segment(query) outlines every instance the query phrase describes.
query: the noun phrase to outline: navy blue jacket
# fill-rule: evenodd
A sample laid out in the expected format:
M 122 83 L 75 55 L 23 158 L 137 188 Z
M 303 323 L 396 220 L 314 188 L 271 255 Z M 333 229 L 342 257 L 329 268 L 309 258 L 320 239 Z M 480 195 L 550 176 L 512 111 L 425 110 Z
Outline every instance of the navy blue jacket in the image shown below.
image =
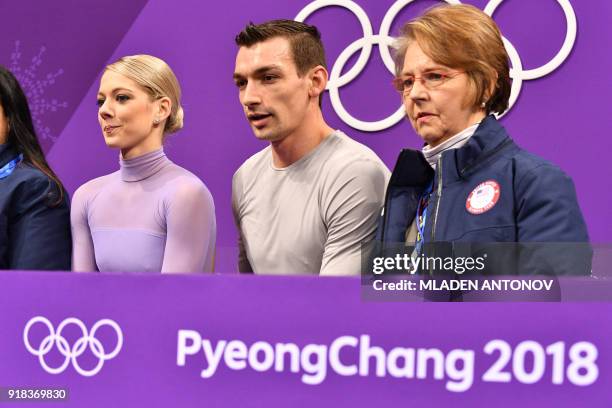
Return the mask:
M 0 180 L 0 269 L 71 270 L 71 237 L 68 198 L 65 192 L 63 201 L 57 206 L 51 205 L 58 197 L 58 187 L 43 173 L 37 169 L 22 162 L 5 178 Z M 16 157 L 18 153 L 9 144 L 0 145 L 0 168 Z
M 577 201 L 575 190 L 572 180 L 556 166 L 519 148 L 493 116 L 488 116 L 480 124 L 474 134 L 463 147 L 443 152 L 434 173 L 420 151 L 405 149 L 401 152 L 388 185 L 384 209 L 378 231 L 378 239 L 383 243 L 404 242 L 406 231 L 414 220 L 418 203 L 423 192 L 433 179 L 433 189 L 427 210 L 427 216 L 424 232 L 425 242 L 538 243 L 548 242 L 559 243 L 588 243 L 587 229 Z M 499 186 L 499 197 L 491 208 L 479 214 L 468 212 L 467 199 L 480 183 L 492 181 Z M 589 273 L 584 271 L 572 270 L 575 265 L 566 267 L 563 273 Z M 578 252 L 584 255 L 585 245 Z

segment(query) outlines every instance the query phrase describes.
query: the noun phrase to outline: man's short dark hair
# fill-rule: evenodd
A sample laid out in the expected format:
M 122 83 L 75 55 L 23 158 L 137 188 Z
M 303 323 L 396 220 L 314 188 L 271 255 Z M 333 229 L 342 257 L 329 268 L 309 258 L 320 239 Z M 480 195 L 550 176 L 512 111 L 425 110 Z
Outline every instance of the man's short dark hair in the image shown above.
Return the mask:
M 278 19 L 259 24 L 249 23 L 235 38 L 236 44 L 240 47 L 249 47 L 260 42 L 277 37 L 286 38 L 289 42 L 293 60 L 299 76 L 303 75 L 312 68 L 320 65 L 327 69 L 324 50 L 319 30 L 314 26 L 292 20 Z M 321 105 L 322 93 L 319 99 L 319 105 Z
M 320 65 L 326 68 L 326 64 L 324 51 L 319 30 L 315 27 L 304 23 L 291 20 L 274 20 L 260 24 L 256 24 L 250 23 L 235 37 L 236 45 L 248 47 L 275 37 L 280 37 L 288 39 L 290 43 L 293 59 L 299 75 L 303 75 L 310 69 L 318 65 Z

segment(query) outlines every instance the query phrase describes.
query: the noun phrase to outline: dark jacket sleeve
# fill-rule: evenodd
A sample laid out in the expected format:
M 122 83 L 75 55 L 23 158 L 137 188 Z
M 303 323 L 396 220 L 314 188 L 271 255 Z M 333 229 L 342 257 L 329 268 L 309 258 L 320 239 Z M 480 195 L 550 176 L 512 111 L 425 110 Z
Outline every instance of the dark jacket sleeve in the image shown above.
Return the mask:
M 71 267 L 71 241 L 68 199 L 65 193 L 62 201 L 59 205 L 53 206 L 52 202 L 57 199 L 57 187 L 46 176 L 32 178 L 21 183 L 15 191 L 14 200 L 15 210 L 9 226 L 9 264 L 10 269 L 57 270 L 64 270 L 69 271 Z
M 521 269 L 533 273 L 540 273 L 560 275 L 585 275 L 590 273 L 592 251 L 588 243 L 589 239 L 586 225 L 579 207 L 574 186 L 572 180 L 558 168 L 549 164 L 542 164 L 525 173 L 517 182 L 516 188 L 517 228 L 518 242 L 522 244 L 521 259 Z
M 559 169 L 551 165 L 543 164 L 527 172 L 518 182 L 516 191 L 517 209 L 518 241 L 523 242 L 588 242 L 588 235 L 586 226 L 578 204 L 575 190 L 572 180 Z

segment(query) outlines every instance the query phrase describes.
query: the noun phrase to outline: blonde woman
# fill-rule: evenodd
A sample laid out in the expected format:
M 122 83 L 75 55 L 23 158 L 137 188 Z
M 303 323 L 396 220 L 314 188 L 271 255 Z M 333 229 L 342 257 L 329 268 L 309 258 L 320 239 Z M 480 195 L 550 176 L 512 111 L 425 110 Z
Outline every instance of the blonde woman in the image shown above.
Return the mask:
M 75 192 L 72 203 L 71 219 L 73 238 L 73 270 L 82 271 L 189 273 L 194 272 L 212 271 L 216 231 L 213 199 L 207 188 L 195 175 L 171 162 L 164 153 L 163 142 L 166 136 L 181 129 L 183 124 L 183 110 L 180 104 L 180 86 L 170 67 L 161 59 L 146 55 L 126 56 L 107 66 L 101 80 L 97 98 L 99 123 L 107 146 L 120 150 L 119 171 L 87 182 Z

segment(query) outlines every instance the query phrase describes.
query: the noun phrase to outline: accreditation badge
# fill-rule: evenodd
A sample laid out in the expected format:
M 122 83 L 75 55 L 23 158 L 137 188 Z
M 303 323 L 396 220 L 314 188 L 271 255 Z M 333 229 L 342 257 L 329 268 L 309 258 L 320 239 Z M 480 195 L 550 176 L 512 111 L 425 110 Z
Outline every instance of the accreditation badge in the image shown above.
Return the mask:
M 495 206 L 499 199 L 501 190 L 499 184 L 494 180 L 488 180 L 481 183 L 471 191 L 466 201 L 466 208 L 469 213 L 476 215 L 478 215 L 488 211 Z

